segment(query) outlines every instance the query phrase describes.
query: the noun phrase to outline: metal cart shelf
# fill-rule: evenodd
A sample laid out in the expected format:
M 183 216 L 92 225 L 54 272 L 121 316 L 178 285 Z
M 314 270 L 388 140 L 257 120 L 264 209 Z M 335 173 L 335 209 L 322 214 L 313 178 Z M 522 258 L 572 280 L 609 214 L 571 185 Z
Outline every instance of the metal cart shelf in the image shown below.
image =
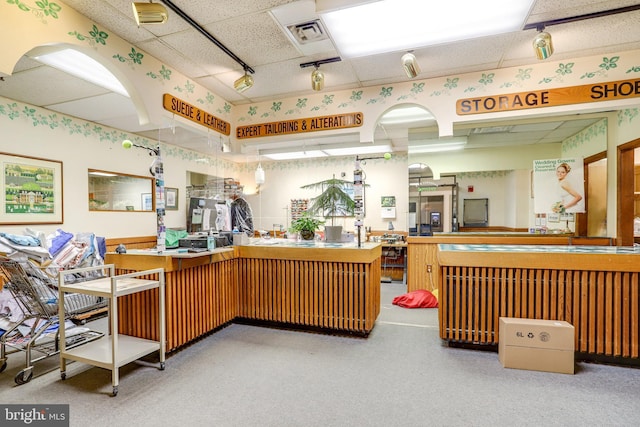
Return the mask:
M 60 301 L 64 299 L 64 292 L 71 292 L 102 297 L 109 299 L 109 323 L 111 334 L 84 345 L 72 348 L 68 348 L 61 343 L 60 356 L 60 368 L 62 380 L 66 379 L 66 360 L 73 360 L 110 370 L 112 371 L 113 396 L 117 396 L 119 383 L 119 368 L 144 356 L 158 351 L 160 360 L 159 369 L 164 371 L 165 365 L 165 345 L 166 341 L 165 322 L 165 288 L 164 269 L 155 269 L 115 276 L 114 264 L 103 266 L 108 272 L 108 277 L 79 283 L 65 283 L 61 276 L 60 283 Z M 157 288 L 159 293 L 158 330 L 158 341 L 126 335 L 118 334 L 118 306 L 117 299 L 122 296 Z M 64 304 L 60 304 L 60 316 L 64 315 Z M 61 331 L 61 342 L 64 343 L 64 332 Z M 154 277 L 154 280 L 142 277 Z
M 0 337 L 0 372 L 5 371 L 8 355 L 20 351 L 25 353 L 25 367 L 17 373 L 13 380 L 20 386 L 32 380 L 35 362 L 58 354 L 62 340 L 69 349 L 103 337 L 103 333 L 68 324 L 67 320 L 76 320 L 78 316 L 86 314 L 106 306 L 106 300 L 95 296 L 80 294 L 67 294 L 64 303 L 59 298 L 59 294 L 57 277 L 39 266 L 29 261 L 16 261 L 0 256 L 0 272 L 7 280 L 5 286 L 13 295 L 23 312 L 23 316 Z M 88 277 L 99 277 L 102 266 L 83 269 L 85 276 L 76 274 L 79 270 L 65 270 L 65 274 L 72 277 L 73 281 L 84 280 Z M 63 314 L 59 314 L 59 309 L 64 306 Z M 60 338 L 66 334 L 66 338 Z

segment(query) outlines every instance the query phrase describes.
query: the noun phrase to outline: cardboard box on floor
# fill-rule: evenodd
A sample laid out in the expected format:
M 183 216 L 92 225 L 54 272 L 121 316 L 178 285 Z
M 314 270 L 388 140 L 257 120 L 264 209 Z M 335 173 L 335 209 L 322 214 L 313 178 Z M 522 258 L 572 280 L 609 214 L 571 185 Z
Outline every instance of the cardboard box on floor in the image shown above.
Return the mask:
M 499 322 L 499 361 L 506 368 L 513 368 L 570 374 L 574 374 L 575 360 L 574 350 L 575 330 L 572 324 L 565 321 L 532 319 L 500 317 Z

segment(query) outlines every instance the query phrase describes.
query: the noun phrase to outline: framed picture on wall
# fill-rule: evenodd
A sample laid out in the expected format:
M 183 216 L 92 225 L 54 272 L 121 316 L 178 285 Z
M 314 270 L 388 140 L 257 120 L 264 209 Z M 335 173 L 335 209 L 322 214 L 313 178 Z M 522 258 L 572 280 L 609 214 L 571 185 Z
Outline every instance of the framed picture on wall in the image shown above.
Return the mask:
M 167 210 L 178 210 L 178 188 L 175 188 L 165 187 L 165 195 L 166 199 L 165 208 Z
M 3 153 L 0 153 L 0 186 L 3 190 L 3 194 L 0 200 L 0 224 L 63 224 L 63 165 L 61 161 Z

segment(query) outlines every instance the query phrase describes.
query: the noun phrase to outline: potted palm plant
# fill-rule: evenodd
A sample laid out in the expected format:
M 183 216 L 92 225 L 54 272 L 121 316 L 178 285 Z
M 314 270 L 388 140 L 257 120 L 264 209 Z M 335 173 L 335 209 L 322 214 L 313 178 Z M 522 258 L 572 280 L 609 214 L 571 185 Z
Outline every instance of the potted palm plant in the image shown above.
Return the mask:
M 309 211 L 303 213 L 300 217 L 292 221 L 290 228 L 291 232 L 298 233 L 303 240 L 314 240 L 315 233 L 324 222 L 314 217 Z
M 335 225 L 335 218 L 338 216 L 354 216 L 355 202 L 347 191 L 353 189 L 353 182 L 336 178 L 334 174 L 332 178 L 314 183 L 305 185 L 300 188 L 305 189 L 318 189 L 322 190 L 321 194 L 311 199 L 311 203 L 308 210 L 311 214 L 320 215 L 331 219 L 331 225 L 325 225 L 325 240 L 328 242 L 340 242 L 342 233 L 342 225 Z

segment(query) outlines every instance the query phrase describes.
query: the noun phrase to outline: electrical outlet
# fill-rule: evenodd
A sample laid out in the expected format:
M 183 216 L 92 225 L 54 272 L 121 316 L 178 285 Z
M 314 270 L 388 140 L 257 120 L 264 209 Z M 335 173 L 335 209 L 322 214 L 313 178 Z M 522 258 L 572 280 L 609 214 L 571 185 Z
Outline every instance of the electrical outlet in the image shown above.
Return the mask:
M 427 265 L 427 272 L 430 273 L 432 272 L 432 265 Z

